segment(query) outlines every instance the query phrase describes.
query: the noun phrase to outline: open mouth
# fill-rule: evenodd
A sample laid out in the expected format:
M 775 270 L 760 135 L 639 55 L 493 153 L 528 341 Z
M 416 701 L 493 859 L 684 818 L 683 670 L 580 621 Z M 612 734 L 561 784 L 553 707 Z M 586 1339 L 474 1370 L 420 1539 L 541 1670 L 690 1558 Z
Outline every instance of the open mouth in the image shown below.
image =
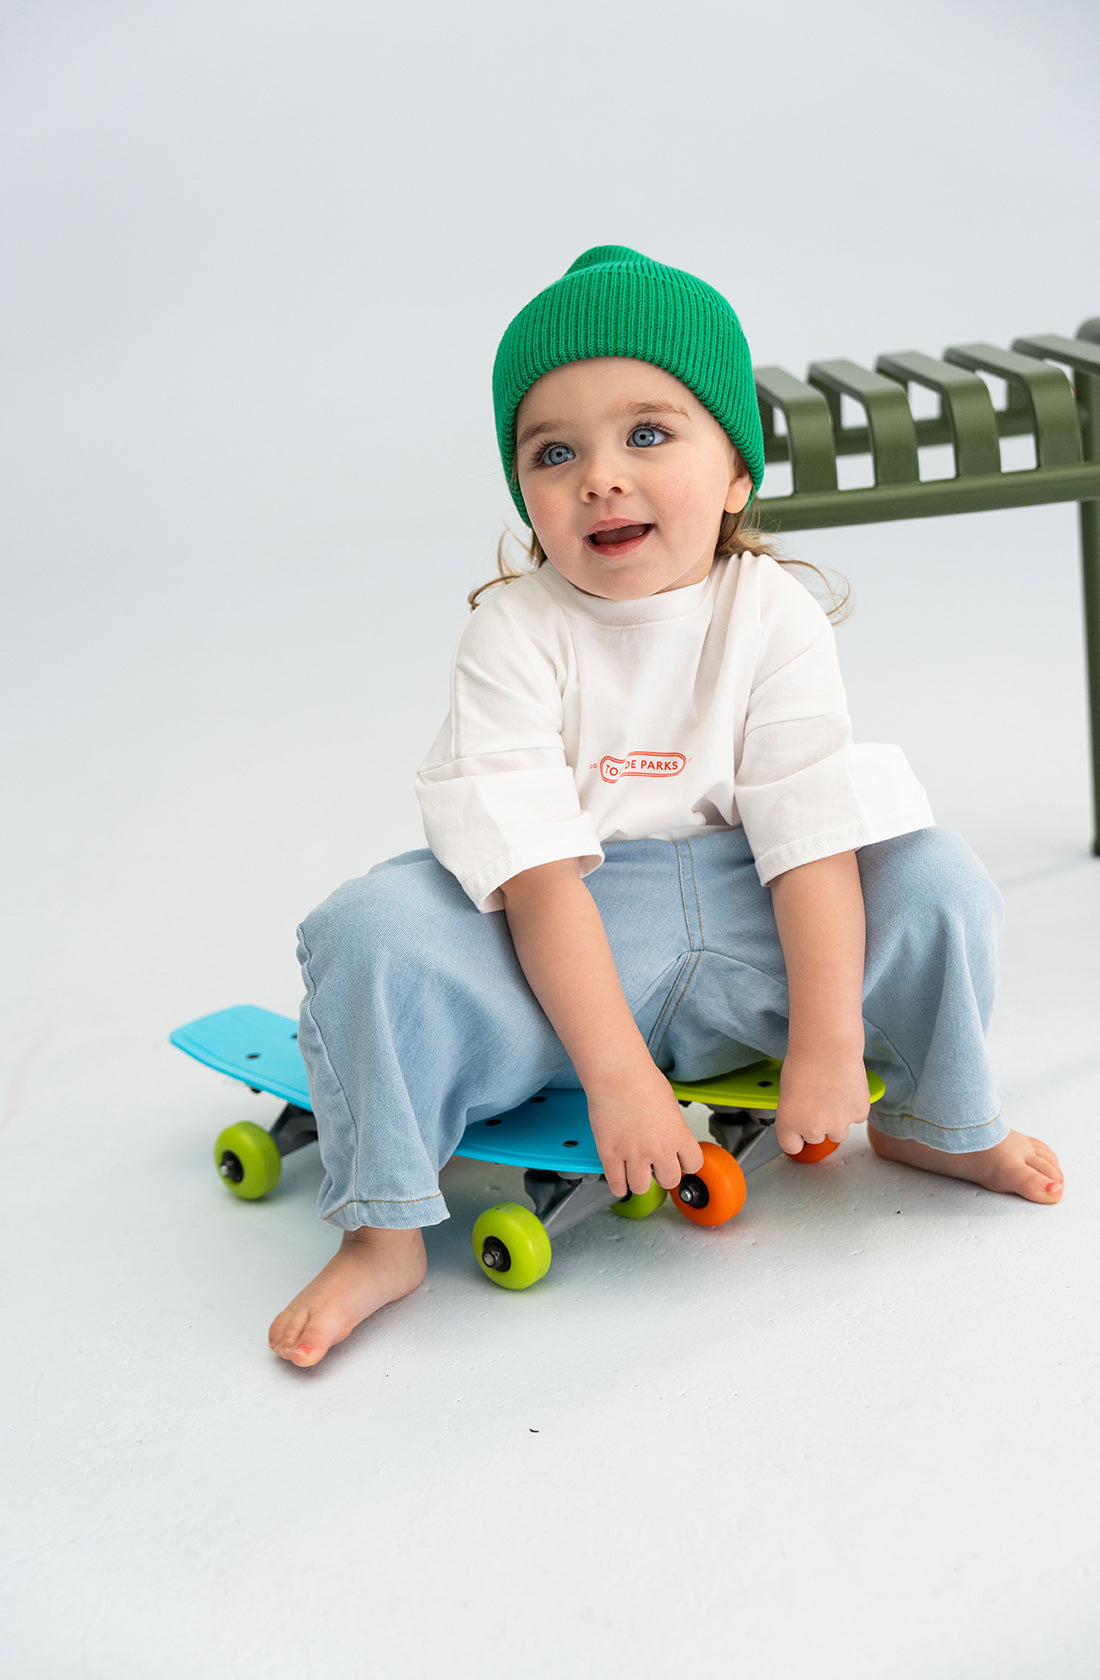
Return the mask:
M 586 537 L 585 541 L 602 552 L 616 554 L 628 551 L 640 543 L 652 528 L 652 524 L 640 523 L 638 524 L 624 524 L 595 530 Z

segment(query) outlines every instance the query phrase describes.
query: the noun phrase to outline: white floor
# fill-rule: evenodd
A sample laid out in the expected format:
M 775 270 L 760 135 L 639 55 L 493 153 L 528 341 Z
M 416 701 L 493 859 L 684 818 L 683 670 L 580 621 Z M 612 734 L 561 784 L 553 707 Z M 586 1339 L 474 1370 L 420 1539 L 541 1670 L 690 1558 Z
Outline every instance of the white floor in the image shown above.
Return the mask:
M 567 128 L 501 140 L 523 53 L 525 100 L 567 71 L 579 100 L 608 90 L 555 35 L 536 61 L 543 14 L 430 12 L 436 33 L 349 4 L 141 8 L 106 0 L 89 10 L 26 7 L 12 26 L 2 134 L 8 155 L 13 416 L 2 447 L 9 734 L 0 1202 L 7 1350 L 3 1365 L 3 1663 L 14 1680 L 355 1677 L 737 1674 L 775 1680 L 1092 1680 L 1100 1667 L 1097 1264 L 1100 1259 L 1100 860 L 1090 854 L 1076 520 L 1067 507 L 808 536 L 789 547 L 853 580 L 858 610 L 840 640 L 858 734 L 903 743 L 945 824 L 964 830 L 1006 894 L 1008 934 L 992 1044 L 1013 1124 L 1052 1141 L 1068 1174 L 1064 1205 L 1043 1209 L 877 1162 L 861 1137 L 815 1170 L 778 1162 L 752 1179 L 744 1214 L 710 1234 L 664 1210 L 639 1225 L 600 1216 L 562 1239 L 546 1281 L 520 1295 L 495 1289 L 475 1270 L 468 1233 L 481 1207 L 519 1190 L 519 1173 L 455 1161 L 444 1176 L 453 1219 L 430 1234 L 430 1280 L 306 1374 L 268 1355 L 266 1325 L 335 1244 L 315 1217 L 316 1152 L 294 1156 L 270 1201 L 242 1205 L 216 1182 L 209 1147 L 224 1123 L 277 1109 L 182 1057 L 166 1041 L 174 1025 L 236 1001 L 295 1011 L 294 923 L 339 880 L 421 840 L 410 777 L 445 711 L 448 654 L 506 513 L 484 384 L 506 314 L 588 245 L 618 237 L 734 287 L 759 353 L 800 372 L 807 358 L 1075 327 L 1099 309 L 1095 234 L 1079 214 L 1098 148 L 1081 11 L 928 2 L 919 31 L 855 0 L 751 21 L 699 7 L 690 52 L 775 64 L 763 202 L 728 231 L 718 210 L 731 176 L 710 144 L 738 127 L 653 82 L 642 129 L 616 103 L 576 104 Z M 865 105 L 843 78 L 870 77 L 883 144 L 865 170 Z M 979 200 L 954 161 L 971 141 L 987 175 Z M 443 391 L 425 467 L 423 394 L 429 375 Z M 597 6 L 601 76 L 624 44 Z M 703 159 L 680 200 L 670 157 Z M 853 182 L 843 223 L 828 182 Z
M 444 1176 L 453 1220 L 430 1234 L 430 1281 L 307 1374 L 278 1365 L 265 1349 L 266 1322 L 334 1246 L 311 1210 L 319 1173 L 313 1151 L 292 1158 L 271 1202 L 242 1205 L 217 1184 L 207 1151 L 222 1123 L 276 1109 L 178 1056 L 164 1041 L 183 1000 L 162 930 L 133 984 L 68 1010 L 15 1044 L 3 1145 L 5 1276 L 9 1285 L 5 1507 L 11 1527 L 5 1642 L 17 1676 L 386 1674 L 659 1674 L 683 1664 L 779 1676 L 1093 1676 L 1100 1637 L 1096 1573 L 1098 1335 L 1096 1309 L 1100 1067 L 1095 1035 L 1100 868 L 1067 832 L 1051 835 L 1045 863 L 1006 883 L 1010 933 L 995 1041 L 1015 1122 L 1056 1141 L 1070 1182 L 1063 1206 L 1046 1210 L 878 1163 L 860 1138 L 813 1172 L 780 1162 L 751 1179 L 747 1209 L 726 1229 L 701 1233 L 666 1208 L 641 1225 L 602 1216 L 562 1239 L 548 1279 L 523 1295 L 492 1288 L 474 1268 L 468 1231 L 482 1205 L 519 1192 L 518 1172 L 455 1161 Z M 215 979 L 187 1007 L 234 1001 Z M 292 990 L 289 956 L 261 1002 Z

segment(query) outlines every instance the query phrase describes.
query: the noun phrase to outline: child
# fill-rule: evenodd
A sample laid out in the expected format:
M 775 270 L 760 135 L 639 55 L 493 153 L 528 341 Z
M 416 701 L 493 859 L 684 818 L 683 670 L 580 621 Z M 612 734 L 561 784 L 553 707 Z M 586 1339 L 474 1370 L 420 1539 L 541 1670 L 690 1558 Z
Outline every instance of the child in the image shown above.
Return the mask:
M 344 1232 L 340 1252 L 272 1324 L 271 1348 L 297 1365 L 312 1365 L 375 1309 L 415 1289 L 427 1268 L 421 1229 L 448 1217 L 437 1177 L 469 1122 L 515 1106 L 548 1083 L 581 1085 L 608 1185 L 617 1194 L 676 1184 L 702 1157 L 664 1074 L 695 1081 L 769 1054 L 784 1058 L 776 1130 L 784 1151 L 846 1133 L 869 1116 L 864 1056 L 887 1084 L 869 1132 L 876 1154 L 1047 1203 L 1059 1199 L 1063 1175 L 1047 1145 L 1008 1130 L 1001 1116 L 985 1049 L 1003 904 L 983 868 L 959 837 L 935 827 L 924 793 L 896 746 L 854 745 L 825 612 L 746 525 L 763 473 L 763 443 L 747 344 L 729 303 L 700 280 L 615 246 L 587 252 L 511 322 L 495 358 L 494 395 L 500 451 L 518 512 L 533 529 L 534 571 L 499 582 L 467 623 L 453 664 L 451 713 L 417 780 L 430 850 L 402 854 L 338 890 L 299 930 L 307 991 L 300 1032 L 326 1170 L 318 1209 Z

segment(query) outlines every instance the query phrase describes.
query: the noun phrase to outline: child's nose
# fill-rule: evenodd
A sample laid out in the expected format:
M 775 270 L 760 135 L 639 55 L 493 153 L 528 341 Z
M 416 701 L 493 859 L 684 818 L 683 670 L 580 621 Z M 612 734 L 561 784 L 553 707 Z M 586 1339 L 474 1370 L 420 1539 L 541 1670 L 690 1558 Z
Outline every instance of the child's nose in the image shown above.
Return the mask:
M 624 493 L 628 488 L 628 477 L 624 463 L 611 452 L 591 453 L 585 460 L 582 478 L 582 495 L 585 500 L 594 500 L 616 493 Z

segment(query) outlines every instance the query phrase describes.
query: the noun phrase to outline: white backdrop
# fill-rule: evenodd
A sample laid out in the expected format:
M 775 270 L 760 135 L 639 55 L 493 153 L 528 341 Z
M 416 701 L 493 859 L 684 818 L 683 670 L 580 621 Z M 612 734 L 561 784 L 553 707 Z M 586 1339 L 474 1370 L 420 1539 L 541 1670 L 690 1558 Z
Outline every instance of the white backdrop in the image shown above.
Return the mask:
M 591 243 L 622 242 L 699 273 L 728 293 L 746 324 L 755 358 L 803 371 L 807 360 L 1067 330 L 1098 311 L 1096 10 L 1081 0 L 1034 6 L 961 0 L 905 5 L 574 4 L 379 7 L 340 0 L 202 0 L 189 4 L 8 4 L 0 21 L 3 216 L 5 698 L 20 793 L 7 884 L 30 914 L 11 1008 L 25 1025 L 64 1006 L 97 1013 L 141 971 L 139 996 L 170 1012 L 246 994 L 291 1003 L 295 989 L 293 923 L 340 878 L 421 840 L 410 777 L 445 711 L 447 666 L 469 588 L 492 573 L 495 542 L 511 511 L 495 452 L 488 379 L 496 339 L 510 315 Z M 858 728 L 906 745 L 949 821 L 967 821 L 966 795 L 993 764 L 980 801 L 1027 830 L 1087 840 L 1074 513 L 1063 509 L 792 538 L 791 551 L 841 567 L 855 584 L 860 609 L 842 641 Z M 1058 763 L 1037 772 L 1055 820 L 1036 819 L 1016 778 L 1019 724 L 1046 704 L 1060 714 Z M 958 706 L 964 698 L 987 743 L 976 760 Z
M 0 7 L 0 540 L 5 768 L 2 1235 L 20 1298 L 6 1360 L 19 1580 L 7 1626 L 19 1680 L 56 1675 L 162 1675 L 318 1673 L 324 1660 L 404 1676 L 410 1625 L 457 1680 L 483 1672 L 499 1570 L 508 1575 L 509 1626 L 546 1626 L 540 1558 L 559 1602 L 585 1608 L 541 1653 L 546 1672 L 613 1673 L 628 1619 L 641 1673 L 664 1672 L 686 1649 L 668 1600 L 696 1607 L 694 1656 L 741 1650 L 752 1673 L 802 1676 L 796 1602 L 814 1630 L 816 1672 L 897 1680 L 1084 1680 L 1095 1668 L 1095 1596 L 1079 1541 L 1097 1479 L 1083 1407 L 1096 1382 L 1094 1293 L 1095 1247 L 1097 865 L 1090 857 L 1076 520 L 1070 507 L 792 537 L 789 550 L 846 573 L 858 603 L 840 643 L 858 734 L 903 744 L 945 823 L 965 830 L 1010 899 L 996 1058 L 1019 1125 L 1050 1130 L 1079 1187 L 1057 1213 L 882 1173 L 856 1148 L 823 1184 L 813 1221 L 792 1178 L 753 1191 L 760 1220 L 720 1250 L 752 1288 L 741 1296 L 666 1222 L 627 1251 L 593 1228 L 524 1317 L 478 1291 L 458 1218 L 438 1234 L 433 1285 L 298 1386 L 264 1352 L 265 1323 L 332 1247 L 310 1212 L 317 1167 L 299 1157 L 282 1201 L 243 1210 L 213 1184 L 208 1134 L 237 1114 L 239 1095 L 168 1049 L 170 1028 L 224 1004 L 296 1009 L 295 921 L 343 878 L 422 840 L 411 779 L 445 712 L 450 651 L 511 509 L 495 452 L 488 373 L 507 319 L 589 245 L 620 242 L 702 275 L 732 298 L 759 363 L 849 357 L 1075 328 L 1100 310 L 1098 18 L 1093 0 L 835 0 L 377 4 L 369 0 L 10 0 Z M 711 1461 L 726 1492 L 676 1528 L 685 1442 L 757 1437 L 773 1418 L 784 1450 Z M 496 1487 L 504 1551 L 484 1566 L 470 1500 Z M 747 1595 L 725 1567 L 737 1521 L 759 1571 Z M 795 1462 L 807 1382 L 830 1415 Z M 463 1220 L 486 1189 L 468 1163 L 452 1182 Z M 988 1420 L 977 1461 L 956 1422 L 971 1406 Z

